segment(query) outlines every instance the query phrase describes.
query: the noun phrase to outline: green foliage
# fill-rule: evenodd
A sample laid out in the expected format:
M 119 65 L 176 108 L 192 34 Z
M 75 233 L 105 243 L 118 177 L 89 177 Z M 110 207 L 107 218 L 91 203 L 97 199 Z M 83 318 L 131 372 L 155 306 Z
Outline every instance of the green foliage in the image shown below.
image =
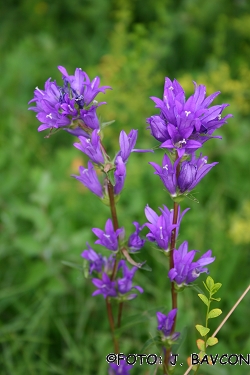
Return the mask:
M 249 24 L 250 4 L 246 1 L 229 2 L 225 0 L 198 1 L 150 0 L 123 1 L 79 0 L 52 2 L 36 0 L 15 1 L 11 0 L 0 5 L 1 128 L 0 153 L 1 182 L 0 187 L 0 256 L 1 260 L 0 319 L 1 346 L 0 367 L 4 375 L 54 374 L 69 375 L 87 374 L 104 375 L 107 370 L 105 355 L 112 351 L 107 320 L 104 316 L 105 304 L 101 297 L 90 297 L 93 290 L 91 283 L 84 279 L 81 254 L 87 241 L 93 244 L 92 226 L 102 227 L 109 213 L 108 209 L 79 183 L 70 177 L 86 160 L 71 144 L 75 141 L 62 131 L 46 140 L 43 133 L 37 134 L 38 120 L 26 108 L 36 86 L 42 87 L 47 78 L 60 79 L 56 66 L 63 64 L 71 74 L 76 67 L 81 67 L 92 77 L 99 73 L 103 83 L 114 88 L 101 98 L 109 103 L 99 111 L 104 122 L 116 120 L 113 124 L 104 129 L 105 140 L 114 153 L 118 150 L 118 135 L 120 130 L 139 129 L 139 139 L 137 147 L 148 148 L 156 146 L 146 129 L 145 118 L 157 112 L 148 96 L 161 96 L 165 76 L 176 77 L 191 94 L 193 89 L 192 80 L 206 84 L 208 94 L 220 90 L 221 94 L 218 100 L 228 102 L 234 117 L 220 132 L 224 139 L 207 142 L 205 149 L 210 161 L 220 161 L 192 195 L 201 203 L 186 198 L 182 204 L 192 208 L 185 217 L 178 241 L 188 240 L 191 247 L 204 252 L 210 247 L 217 258 L 211 269 L 215 278 L 222 281 L 224 292 L 221 308 L 227 312 L 244 289 L 249 276 L 249 168 L 250 69 Z M 171 207 L 172 203 L 160 185 L 148 161 L 160 162 L 163 154 L 132 155 L 128 165 L 126 185 L 118 206 L 119 221 L 129 234 L 133 229 L 131 220 L 145 221 L 144 208 L 147 203 L 154 209 L 163 203 Z M 154 272 L 140 271 L 137 281 L 147 292 L 125 308 L 127 316 L 142 314 L 151 306 L 163 305 L 170 309 L 168 297 L 169 284 L 160 252 L 147 246 L 140 256 Z M 247 330 L 249 296 L 245 298 L 220 332 L 220 344 L 215 348 L 223 353 L 243 353 L 250 345 Z M 152 314 L 147 321 L 127 328 L 123 343 L 123 351 L 136 353 L 150 337 L 155 337 L 156 319 Z M 179 297 L 178 331 L 191 326 L 202 317 L 200 305 L 190 289 Z M 193 349 L 191 342 L 195 337 L 194 332 L 187 328 L 188 333 L 179 353 L 185 359 Z M 228 374 L 235 374 L 235 366 L 227 366 Z M 210 319 L 211 331 L 216 328 L 216 319 Z M 208 337 L 209 346 L 215 341 Z

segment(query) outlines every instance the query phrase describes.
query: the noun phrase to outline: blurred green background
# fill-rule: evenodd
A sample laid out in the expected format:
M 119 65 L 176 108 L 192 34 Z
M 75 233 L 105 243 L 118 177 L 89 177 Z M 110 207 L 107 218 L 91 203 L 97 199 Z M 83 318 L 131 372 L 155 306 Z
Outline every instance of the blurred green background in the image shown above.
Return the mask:
M 33 112 L 26 110 L 36 85 L 41 89 L 48 78 L 61 80 L 57 65 L 64 65 L 70 74 L 79 66 L 93 78 L 99 74 L 102 84 L 112 86 L 113 90 L 98 98 L 109 103 L 99 109 L 99 114 L 104 121 L 116 120 L 115 124 L 106 129 L 104 142 L 113 154 L 118 150 L 118 136 L 121 129 L 128 131 L 132 128 L 139 129 L 138 149 L 153 147 L 157 144 L 146 129 L 145 119 L 157 112 L 149 96 L 162 96 L 164 77 L 177 78 L 184 87 L 188 95 L 193 93 L 193 81 L 207 85 L 207 94 L 220 90 L 221 94 L 214 104 L 225 102 L 231 104 L 224 113 L 233 113 L 234 117 L 217 133 L 223 136 L 222 140 L 212 140 L 205 144 L 203 151 L 210 161 L 220 162 L 193 192 L 199 203 L 187 198 L 182 207 L 192 207 L 184 218 L 178 241 L 189 240 L 190 249 L 198 249 L 203 253 L 211 248 L 217 260 L 210 268 L 212 277 L 223 286 L 218 296 L 222 297 L 221 303 L 213 306 L 222 308 L 224 314 L 210 322 L 213 331 L 249 284 L 250 262 L 250 183 L 249 153 L 250 131 L 250 4 L 248 0 L 125 0 L 64 0 L 51 2 L 36 0 L 9 0 L 0 4 L 0 68 L 1 138 L 0 157 L 1 173 L 0 196 L 1 211 L 0 274 L 0 375 L 103 375 L 107 373 L 106 355 L 113 351 L 105 310 L 105 302 L 101 296 L 90 297 L 94 288 L 89 280 L 85 280 L 82 272 L 64 265 L 62 261 L 82 264 L 81 252 L 86 248 L 86 242 L 94 243 L 93 226 L 103 228 L 110 210 L 76 180 L 70 177 L 87 158 L 71 145 L 76 139 L 63 132 L 44 140 L 45 133 L 37 133 L 38 122 Z M 169 287 L 166 269 L 159 252 L 147 245 L 140 256 L 153 268 L 153 272 L 137 271 L 136 282 L 146 290 L 144 294 L 125 306 L 124 316 L 133 324 L 133 315 L 143 316 L 143 321 L 123 330 L 121 350 L 126 353 L 140 353 L 144 343 L 156 333 L 156 318 L 151 308 L 164 305 L 166 313 L 170 308 Z M 160 162 L 164 152 L 159 151 L 154 154 L 132 154 L 129 161 L 125 189 L 118 205 L 119 222 L 131 233 L 133 220 L 145 221 L 144 208 L 147 203 L 154 209 L 165 204 L 171 207 L 172 203 L 148 161 Z M 211 353 L 250 353 L 249 315 L 250 311 L 250 292 L 218 334 L 219 343 Z M 198 337 L 193 325 L 204 323 L 205 308 L 194 291 L 189 289 L 180 295 L 177 330 L 186 330 L 186 338 L 179 351 L 184 367 L 178 366 L 175 373 L 183 375 L 187 357 L 193 352 L 197 352 L 195 341 Z M 248 366 L 220 366 L 210 367 L 203 365 L 200 374 L 250 374 Z M 130 374 L 153 374 L 153 368 L 146 366 L 135 367 Z M 153 346 L 147 352 L 161 354 Z M 203 274 L 197 285 L 202 286 Z

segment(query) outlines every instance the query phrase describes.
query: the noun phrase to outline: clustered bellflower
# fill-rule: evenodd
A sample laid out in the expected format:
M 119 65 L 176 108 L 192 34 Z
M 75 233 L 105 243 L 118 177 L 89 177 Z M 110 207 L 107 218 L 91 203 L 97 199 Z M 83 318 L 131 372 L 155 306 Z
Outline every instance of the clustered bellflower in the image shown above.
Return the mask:
M 169 246 L 171 238 L 171 234 L 174 229 L 176 230 L 176 237 L 177 237 L 181 221 L 184 215 L 189 209 L 189 208 L 180 213 L 180 208 L 179 206 L 178 211 L 177 224 L 173 224 L 173 210 L 169 210 L 166 206 L 163 205 L 163 209 L 159 208 L 162 214 L 158 216 L 154 210 L 153 210 L 147 205 L 145 209 L 145 215 L 149 222 L 145 224 L 150 231 L 146 236 L 149 241 L 157 244 L 159 248 L 165 251 L 169 251 Z
M 157 329 L 161 332 L 163 340 L 165 341 L 170 340 L 168 341 L 173 341 L 177 340 L 180 335 L 179 331 L 171 334 L 171 331 L 174 324 L 174 320 L 176 316 L 177 312 L 177 308 L 176 308 L 174 309 L 173 309 L 166 315 L 160 312 L 156 313 L 158 324 L 158 325 Z
M 173 197 L 190 192 L 211 169 L 218 163 L 216 162 L 207 165 L 207 157 L 201 155 L 197 158 L 193 153 L 190 160 L 186 160 L 180 164 L 179 176 L 177 173 L 177 168 L 182 158 L 178 158 L 172 165 L 172 163 L 168 155 L 165 154 L 162 161 L 162 167 L 156 163 L 152 162 L 148 163 L 153 166 L 155 170 L 155 174 L 159 176 L 167 190 L 168 190 L 171 196 Z
M 198 261 L 193 262 L 194 257 L 197 251 L 198 250 L 194 250 L 188 251 L 188 242 L 184 241 L 179 247 L 179 249 L 174 249 L 173 252 L 174 268 L 170 269 L 168 275 L 171 281 L 174 281 L 178 287 L 181 287 L 189 284 L 198 278 L 200 274 L 205 272 L 209 273 L 208 269 L 205 266 L 211 263 L 215 260 L 215 257 L 212 257 L 212 251 L 210 250 L 203 254 Z
M 156 108 L 160 108 L 160 115 L 154 115 L 147 119 L 152 136 L 162 143 L 160 147 L 177 151 L 179 158 L 185 154 L 189 154 L 194 152 L 202 146 L 204 142 L 212 138 L 214 131 L 222 126 L 231 115 L 230 113 L 222 118 L 222 112 L 229 104 L 216 105 L 209 107 L 215 98 L 221 92 L 216 92 L 205 98 L 206 93 L 206 89 L 204 85 L 197 85 L 194 81 L 195 89 L 195 93 L 186 100 L 184 90 L 176 79 L 172 81 L 166 76 L 164 88 L 163 100 L 155 97 L 150 97 L 156 104 Z
M 100 294 L 102 294 L 104 298 L 111 297 L 115 297 L 121 300 L 129 300 L 133 299 L 137 297 L 137 293 L 130 293 L 132 289 L 135 289 L 141 293 L 143 293 L 143 289 L 139 286 L 133 286 L 132 283 L 134 275 L 138 269 L 135 265 L 131 270 L 127 267 L 125 260 L 120 260 L 118 266 L 118 270 L 122 269 L 122 277 L 118 277 L 115 281 L 112 281 L 110 276 L 105 272 L 103 272 L 101 278 L 93 278 L 92 283 L 98 288 L 93 292 L 93 296 Z
M 29 109 L 37 112 L 37 118 L 42 123 L 37 130 L 42 131 L 48 129 L 56 129 L 60 128 L 67 131 L 72 134 L 78 136 L 80 135 L 87 136 L 90 130 L 99 129 L 100 125 L 96 113 L 96 108 L 105 102 L 98 103 L 95 99 L 99 92 L 105 93 L 106 89 L 112 89 L 108 86 L 99 87 L 100 82 L 100 78 L 96 77 L 91 81 L 87 74 L 79 68 L 76 69 L 74 75 L 69 75 L 64 67 L 60 66 L 58 68 L 62 75 L 63 85 L 59 86 L 56 81 L 51 81 L 50 77 L 46 82 L 44 90 L 36 88 L 34 93 L 34 97 L 29 103 L 36 103 L 36 107 L 30 107 Z

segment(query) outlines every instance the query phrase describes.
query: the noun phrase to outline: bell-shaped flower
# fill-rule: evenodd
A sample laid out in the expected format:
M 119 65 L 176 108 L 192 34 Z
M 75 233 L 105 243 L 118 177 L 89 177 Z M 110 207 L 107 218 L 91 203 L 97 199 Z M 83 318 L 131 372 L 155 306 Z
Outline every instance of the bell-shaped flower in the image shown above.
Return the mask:
M 133 267 L 131 270 L 127 267 L 126 262 L 125 260 L 121 260 L 119 261 L 118 270 L 122 269 L 123 274 L 123 278 L 118 278 L 117 282 L 118 288 L 118 292 L 123 295 L 129 293 L 132 289 L 136 289 L 137 290 L 141 293 L 143 293 L 143 289 L 139 286 L 133 286 L 132 283 L 135 273 L 138 269 L 137 267 Z M 137 293 L 130 293 L 126 298 L 128 301 L 137 297 Z
M 83 251 L 81 255 L 83 258 L 89 261 L 89 274 L 92 274 L 93 271 L 95 271 L 99 273 L 102 272 L 102 269 L 105 264 L 104 258 L 101 254 L 97 254 L 90 246 L 87 242 L 87 245 L 88 249 Z
M 180 335 L 179 331 L 171 334 L 172 328 L 174 324 L 175 319 L 177 312 L 177 308 L 174 309 L 173 309 L 166 315 L 160 312 L 157 312 L 156 314 L 158 323 L 158 327 L 157 328 L 162 334 L 164 338 L 164 340 L 168 339 L 172 341 L 176 340 Z
M 216 162 L 207 165 L 207 157 L 201 154 L 197 159 L 193 153 L 190 161 L 184 161 L 181 165 L 180 172 L 177 180 L 178 184 L 178 188 L 181 193 L 185 193 L 190 191 L 194 189 L 194 188 L 207 173 L 218 163 Z
M 111 297 L 117 297 L 116 282 L 111 280 L 108 275 L 104 272 L 102 275 L 102 279 L 94 278 L 92 279 L 92 283 L 98 288 L 92 294 L 92 296 L 99 295 L 97 294 L 102 294 L 104 298 Z
M 79 136 L 80 143 L 75 143 L 72 145 L 87 155 L 94 163 L 99 164 L 103 164 L 104 162 L 104 158 L 101 147 L 100 138 L 98 134 L 98 130 L 96 128 L 92 133 L 91 138 L 83 137 L 84 136 Z
M 124 184 L 126 176 L 126 166 L 121 156 L 117 156 L 115 162 L 115 169 L 116 167 L 114 174 L 115 183 L 114 190 L 115 195 L 118 195 L 122 191 Z
M 151 231 L 146 235 L 147 239 L 151 242 L 155 242 L 162 250 L 168 251 L 171 238 L 172 229 L 176 229 L 176 237 L 177 237 L 180 224 L 181 220 L 184 215 L 189 209 L 184 210 L 180 215 L 180 209 L 178 209 L 178 214 L 177 223 L 173 225 L 173 210 L 170 211 L 165 205 L 163 209 L 160 208 L 162 215 L 157 215 L 155 211 L 153 210 L 147 205 L 145 209 L 145 215 L 149 222 L 145 224 L 149 229 Z
M 105 229 L 104 231 L 98 228 L 93 228 L 92 230 L 93 232 L 99 239 L 94 242 L 97 244 L 99 244 L 105 247 L 110 250 L 117 251 L 119 246 L 119 244 L 118 239 L 120 235 L 123 236 L 124 234 L 124 228 L 120 228 L 115 231 L 113 225 L 112 220 L 108 219 L 105 225 Z
M 197 250 L 188 251 L 188 242 L 186 241 L 180 245 L 178 250 L 174 248 L 173 253 L 174 267 L 170 269 L 168 275 L 171 281 L 176 283 L 180 287 L 187 285 L 194 281 L 200 274 L 205 272 L 208 273 L 208 269 L 204 266 L 213 262 L 216 258 L 211 256 L 212 254 L 211 250 L 209 250 L 204 254 L 200 258 L 198 261 L 193 262 L 194 257 L 197 252 Z
M 130 236 L 128 240 L 128 247 L 130 251 L 131 252 L 135 252 L 140 250 L 144 245 L 146 241 L 146 240 L 141 238 L 140 235 L 140 233 L 145 226 L 147 224 L 145 224 L 141 226 L 140 225 L 138 222 L 133 222 L 134 225 L 136 229 Z
M 79 167 L 80 176 L 76 175 L 71 176 L 77 179 L 92 192 L 97 195 L 101 198 L 103 198 L 103 193 L 102 186 L 99 181 L 95 170 L 91 162 L 89 160 L 88 163 L 88 168 L 85 168 L 82 166 Z

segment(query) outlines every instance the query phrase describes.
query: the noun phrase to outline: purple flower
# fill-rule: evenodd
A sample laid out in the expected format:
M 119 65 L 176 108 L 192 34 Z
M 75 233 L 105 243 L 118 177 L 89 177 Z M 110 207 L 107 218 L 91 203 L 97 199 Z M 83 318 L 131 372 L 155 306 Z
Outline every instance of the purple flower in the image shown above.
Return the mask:
M 177 171 L 177 167 L 180 161 L 180 157 L 175 161 L 173 165 L 172 164 L 170 158 L 165 154 L 162 161 L 162 167 L 161 167 L 156 163 L 152 162 L 148 163 L 151 164 L 154 168 L 156 172 L 154 173 L 158 175 L 159 175 L 160 178 L 172 197 L 176 197 L 177 195 L 177 177 L 176 179 Z
M 99 244 L 105 247 L 110 250 L 117 251 L 119 246 L 118 239 L 119 235 L 124 235 L 124 228 L 116 229 L 118 230 L 114 231 L 113 224 L 111 219 L 108 219 L 105 226 L 105 231 L 102 230 L 98 228 L 93 228 L 92 230 L 93 232 L 99 239 L 94 242 L 97 244 Z
M 184 193 L 188 191 L 191 191 L 210 170 L 218 163 L 216 162 L 209 164 L 207 164 L 207 158 L 205 155 L 203 158 L 202 154 L 197 158 L 193 153 L 190 161 L 184 161 L 181 165 L 180 173 L 178 179 L 178 187 L 181 193 Z
M 139 251 L 144 245 L 146 241 L 143 239 L 141 239 L 139 234 L 145 226 L 145 224 L 141 226 L 140 226 L 138 222 L 133 222 L 134 225 L 136 229 L 130 236 L 128 240 L 128 245 L 130 252 L 132 252 Z
M 100 125 L 99 120 L 96 113 L 97 106 L 93 106 L 87 110 L 85 109 L 80 110 L 80 117 L 83 121 L 86 126 L 91 129 L 100 129 Z M 99 104 L 98 107 L 100 104 L 99 102 Z
M 100 138 L 98 134 L 98 130 L 96 129 L 92 132 L 91 139 L 87 138 L 88 137 L 79 136 L 80 143 L 75 143 L 72 145 L 87 155 L 94 163 L 98 164 L 102 164 L 104 163 L 104 159 L 103 154 L 101 148 Z
M 126 360 L 120 360 L 120 361 L 119 365 L 115 363 L 110 363 L 109 366 L 109 370 L 108 375 L 130 375 L 130 371 L 133 367 L 133 365 L 128 365 L 126 362 Z
M 132 286 L 132 280 L 134 276 L 135 272 L 139 269 L 137 267 L 133 267 L 131 270 L 127 267 L 126 262 L 125 260 L 120 260 L 118 267 L 118 269 L 122 269 L 123 273 L 123 277 L 118 279 L 117 283 L 118 285 L 118 290 L 120 294 L 125 294 L 131 291 L 131 289 L 136 289 L 141 293 L 143 293 L 143 289 L 139 286 Z M 138 296 L 136 295 L 138 294 L 133 293 L 125 298 L 130 300 Z
M 126 166 L 121 156 L 117 156 L 115 162 L 116 170 L 115 168 L 114 176 L 115 182 L 114 191 L 115 195 L 117 195 L 122 191 L 124 184 L 126 176 Z
M 88 169 L 81 166 L 79 168 L 80 176 L 74 175 L 71 176 L 79 180 L 85 186 L 95 194 L 102 198 L 103 196 L 102 186 L 99 181 L 95 170 L 91 162 L 89 160 L 88 163 Z
M 194 81 L 195 89 L 195 93 L 186 100 L 185 97 L 185 92 L 177 80 L 172 81 L 166 77 L 165 80 L 163 100 L 155 97 L 150 97 L 156 104 L 156 108 L 160 109 L 160 116 L 154 115 L 147 119 L 151 133 L 158 141 L 162 142 L 161 147 L 176 149 L 180 158 L 184 153 L 189 154 L 201 147 L 204 142 L 211 138 L 212 133 L 221 126 L 226 123 L 226 119 L 233 116 L 230 114 L 222 118 L 221 113 L 228 104 L 217 105 L 208 108 L 214 99 L 219 93 L 219 91 L 205 98 L 206 93 L 206 89 L 204 85 L 197 85 Z
M 184 215 L 189 209 L 184 210 L 180 215 L 180 208 L 178 208 L 178 215 L 177 224 L 173 225 L 173 210 L 169 210 L 165 205 L 163 209 L 160 208 L 162 215 L 157 215 L 155 211 L 154 211 L 147 205 L 145 209 L 145 215 L 149 222 L 149 223 L 144 224 L 149 228 L 150 232 L 146 235 L 147 239 L 151 242 L 156 242 L 159 247 L 167 252 L 169 249 L 169 245 L 170 243 L 172 230 L 176 228 L 176 237 L 177 239 L 180 223 Z
M 81 255 L 84 258 L 89 261 L 89 272 L 91 275 L 93 271 L 95 271 L 99 273 L 102 272 L 102 269 L 105 263 L 105 261 L 101 254 L 97 254 L 90 246 L 87 242 L 87 244 L 88 250 L 84 250 Z
M 136 142 L 138 134 L 138 130 L 136 130 L 132 129 L 127 136 L 126 132 L 122 130 L 120 133 L 119 142 L 120 146 L 120 150 L 117 155 L 116 157 L 121 156 L 124 163 L 126 163 L 132 151 L 133 152 L 153 152 L 153 150 L 147 149 L 134 149 Z
M 93 129 L 99 129 L 99 122 L 95 112 L 97 107 L 103 103 L 98 104 L 94 99 L 99 92 L 104 92 L 111 87 L 107 86 L 99 87 L 100 80 L 98 76 L 91 82 L 87 74 L 77 67 L 74 75 L 69 75 L 64 67 L 60 66 L 58 68 L 63 75 L 63 86 L 57 85 L 56 81 L 47 80 L 45 84 L 45 89 L 43 90 L 36 88 L 34 93 L 34 97 L 29 103 L 35 102 L 36 106 L 28 109 L 37 112 L 37 118 L 43 124 L 37 129 L 40 131 L 53 128 L 61 128 L 64 130 L 71 129 L 75 129 L 77 121 L 83 120 L 85 125 L 90 131 Z M 75 131 L 68 131 L 74 135 Z
M 97 294 L 102 294 L 104 298 L 111 297 L 117 297 L 117 292 L 115 286 L 116 286 L 116 282 L 115 281 L 111 281 L 109 277 L 106 273 L 103 273 L 102 275 L 102 279 L 93 278 L 92 281 L 92 282 L 97 288 L 97 290 L 93 292 L 92 296 L 99 295 Z
M 215 257 L 211 257 L 213 251 L 209 250 L 204 254 L 203 254 L 197 262 L 193 262 L 194 257 L 197 251 L 198 250 L 192 250 L 188 252 L 188 241 L 184 241 L 180 246 L 178 250 L 174 248 L 173 260 L 174 258 L 174 267 L 169 271 L 168 275 L 171 281 L 176 283 L 179 286 L 187 285 L 195 280 L 200 274 L 204 272 L 208 273 L 208 269 L 204 266 L 211 263 L 215 260 Z
M 174 322 L 177 312 L 177 308 L 174 308 L 176 309 L 172 309 L 167 315 L 162 314 L 164 313 L 158 312 L 156 313 L 158 322 L 158 326 L 157 329 L 163 333 L 164 338 L 170 338 L 171 340 L 175 340 L 179 337 L 180 333 L 179 332 L 173 333 L 171 336 L 171 331 L 174 324 Z
M 191 156 L 191 160 L 182 162 L 180 167 L 179 175 L 177 179 L 177 167 L 180 162 L 180 157 L 172 165 L 170 158 L 165 154 L 162 161 L 162 167 L 157 164 L 153 162 L 148 163 L 153 166 L 155 170 L 155 174 L 159 175 L 160 178 L 172 197 L 176 197 L 177 196 L 191 191 L 210 170 L 218 163 L 216 162 L 207 165 L 207 157 L 201 154 L 197 159 L 194 153 Z

